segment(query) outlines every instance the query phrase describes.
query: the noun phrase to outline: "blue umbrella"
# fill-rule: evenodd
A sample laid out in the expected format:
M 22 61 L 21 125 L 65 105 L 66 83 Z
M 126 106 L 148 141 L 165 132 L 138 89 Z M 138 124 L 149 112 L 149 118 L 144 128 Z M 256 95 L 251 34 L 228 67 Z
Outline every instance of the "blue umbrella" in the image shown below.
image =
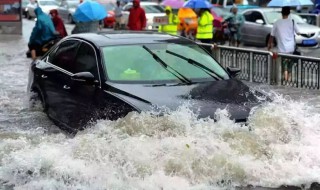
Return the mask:
M 76 21 L 85 22 L 96 21 L 101 20 L 106 17 L 107 17 L 107 13 L 105 9 L 102 5 L 97 2 L 90 1 L 86 1 L 79 5 L 73 16 Z
M 188 1 L 184 3 L 183 7 L 193 8 L 194 9 L 205 8 L 209 8 L 213 7 L 208 1 L 204 0 L 188 0 Z
M 298 6 L 313 5 L 312 1 L 310 0 L 271 0 L 273 1 L 269 2 L 267 6 L 270 7 L 276 7 L 293 6 Z

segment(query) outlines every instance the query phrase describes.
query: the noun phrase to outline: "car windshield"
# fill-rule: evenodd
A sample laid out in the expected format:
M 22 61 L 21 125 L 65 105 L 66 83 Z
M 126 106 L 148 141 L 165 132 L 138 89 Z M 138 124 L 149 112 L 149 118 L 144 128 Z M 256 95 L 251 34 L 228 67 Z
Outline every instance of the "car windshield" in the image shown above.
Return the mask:
M 154 83 L 180 82 L 179 78 L 176 76 L 182 76 L 193 82 L 210 81 L 215 80 L 208 72 L 190 63 L 186 60 L 169 53 L 173 52 L 189 59 L 197 60 L 196 61 L 215 72 L 216 75 L 225 79 L 229 78 L 228 74 L 225 71 L 215 60 L 200 47 L 194 44 L 183 44 L 163 43 L 161 44 L 135 45 L 124 45 L 104 47 L 103 49 L 104 61 L 107 74 L 109 80 L 116 82 Z M 161 64 L 161 60 L 165 63 L 166 64 Z M 160 60 L 157 60 L 157 56 Z
M 56 6 L 59 4 L 55 1 L 39 1 L 39 4 L 43 6 Z
M 271 24 L 273 24 L 278 20 L 282 18 L 282 16 L 280 12 L 265 12 L 265 14 L 267 21 Z M 295 22 L 295 23 L 299 24 L 304 23 L 306 22 L 298 15 L 291 13 L 290 15 L 290 19 L 291 17 Z
M 142 7 L 145 11 L 147 13 L 164 13 L 165 11 L 163 7 L 158 5 L 142 5 Z

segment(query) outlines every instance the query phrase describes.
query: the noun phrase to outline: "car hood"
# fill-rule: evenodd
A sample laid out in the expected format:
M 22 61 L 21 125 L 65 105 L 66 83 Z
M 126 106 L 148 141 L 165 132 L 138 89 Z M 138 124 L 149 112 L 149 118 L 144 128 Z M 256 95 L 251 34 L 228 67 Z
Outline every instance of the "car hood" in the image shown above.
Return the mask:
M 298 30 L 299 28 L 300 33 L 315 33 L 320 31 L 320 28 L 316 26 L 304 23 L 302 24 L 297 24 Z
M 137 84 L 126 84 L 106 83 L 106 92 L 111 94 L 123 100 L 131 105 L 138 110 L 143 111 L 151 110 L 151 105 L 159 107 L 165 107 L 171 110 L 175 110 L 185 103 L 191 104 L 190 109 L 199 114 L 199 117 L 203 118 L 208 117 L 215 118 L 215 113 L 217 109 L 226 109 L 229 111 L 231 118 L 237 121 L 245 121 L 249 115 L 251 108 L 259 104 L 258 99 L 248 87 L 240 81 L 235 79 L 228 79 L 230 80 L 225 80 L 192 84 L 193 85 L 177 85 L 157 86 Z

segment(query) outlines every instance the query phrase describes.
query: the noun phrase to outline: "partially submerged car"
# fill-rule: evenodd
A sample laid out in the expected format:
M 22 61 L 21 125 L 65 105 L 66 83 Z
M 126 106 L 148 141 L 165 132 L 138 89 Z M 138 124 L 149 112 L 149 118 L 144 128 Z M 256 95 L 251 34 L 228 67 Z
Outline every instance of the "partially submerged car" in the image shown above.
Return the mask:
M 88 121 L 103 118 L 112 120 L 122 117 L 133 111 L 141 112 L 151 110 L 155 107 L 164 107 L 175 110 L 186 102 L 192 105 L 190 109 L 197 113 L 201 118 L 209 117 L 215 119 L 215 113 L 217 109 L 226 109 L 230 112 L 231 118 L 238 122 L 246 122 L 252 107 L 258 105 L 259 101 L 254 91 L 234 77 L 240 70 L 233 68 L 224 69 L 213 57 L 200 46 L 194 42 L 181 37 L 157 33 L 112 32 L 114 33 L 92 33 L 71 35 L 63 39 L 57 44 L 39 60 L 34 61 L 31 65 L 31 74 L 29 80 L 29 90 L 41 100 L 44 110 L 57 125 L 67 129 L 75 130 L 82 129 Z

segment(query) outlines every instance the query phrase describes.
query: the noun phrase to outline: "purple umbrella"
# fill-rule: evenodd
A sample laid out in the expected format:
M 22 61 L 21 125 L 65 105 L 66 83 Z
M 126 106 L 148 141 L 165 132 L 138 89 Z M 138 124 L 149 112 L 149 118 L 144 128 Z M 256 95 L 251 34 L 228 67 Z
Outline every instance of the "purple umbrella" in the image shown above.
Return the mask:
M 162 5 L 169 6 L 175 9 L 177 9 L 183 7 L 184 1 L 182 0 L 164 0 L 162 3 Z

